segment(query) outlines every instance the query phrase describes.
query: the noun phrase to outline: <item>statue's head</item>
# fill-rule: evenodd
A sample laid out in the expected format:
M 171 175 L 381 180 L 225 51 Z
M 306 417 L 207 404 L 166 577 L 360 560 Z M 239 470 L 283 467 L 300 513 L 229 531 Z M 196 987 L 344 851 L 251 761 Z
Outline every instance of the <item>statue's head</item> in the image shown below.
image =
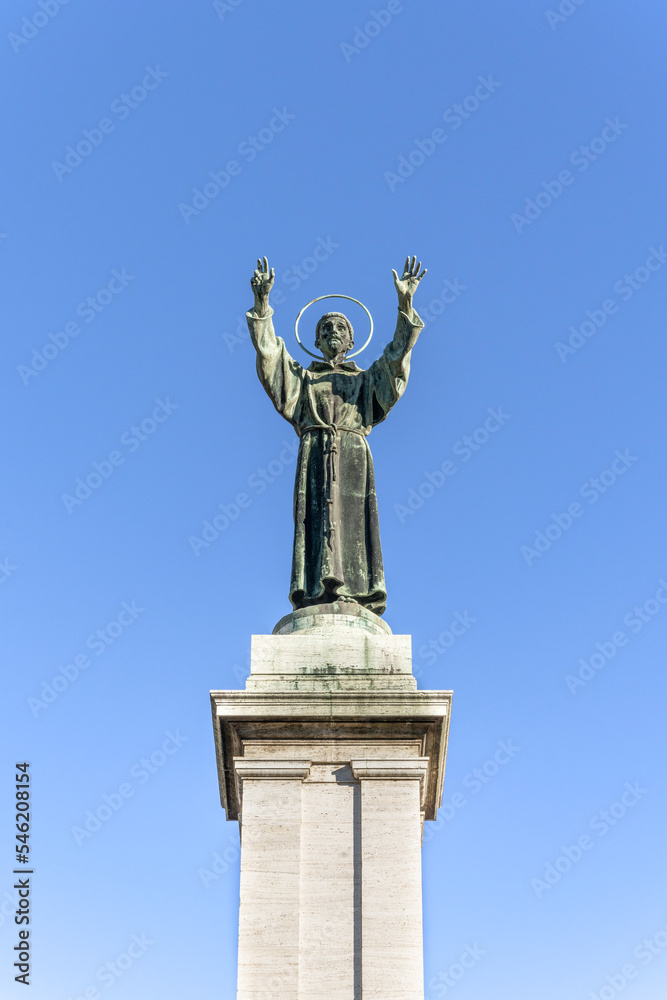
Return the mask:
M 352 325 L 347 317 L 339 312 L 328 312 L 320 318 L 316 326 L 315 345 L 322 353 L 327 360 L 344 357 L 347 352 L 351 350 L 354 344 L 354 333 Z

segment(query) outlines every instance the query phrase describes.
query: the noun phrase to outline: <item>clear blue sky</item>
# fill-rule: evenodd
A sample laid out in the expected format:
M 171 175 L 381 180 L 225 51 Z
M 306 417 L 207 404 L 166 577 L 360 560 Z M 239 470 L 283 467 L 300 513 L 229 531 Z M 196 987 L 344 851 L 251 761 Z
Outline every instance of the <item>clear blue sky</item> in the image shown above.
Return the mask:
M 476 0 L 256 4 L 252 3 L 7 0 L 0 13 L 4 143 L 0 249 L 5 337 L 1 373 L 5 431 L 0 600 L 3 628 L 1 993 L 13 998 L 11 901 L 13 764 L 31 760 L 34 796 L 34 1000 L 68 1000 L 95 986 L 103 997 L 230 1000 L 235 996 L 239 834 L 219 806 L 207 691 L 244 686 L 251 633 L 268 632 L 288 609 L 294 433 L 274 412 L 258 381 L 242 318 L 252 301 L 249 280 L 257 254 L 267 254 L 277 273 L 276 326 L 291 345 L 294 316 L 310 298 L 335 291 L 361 298 L 374 314 L 377 335 L 359 362 L 366 368 L 393 335 L 396 305 L 391 270 L 415 252 L 429 269 L 415 303 L 426 319 L 405 397 L 372 436 L 389 600 L 386 619 L 396 633 L 411 633 L 420 687 L 455 690 L 444 809 L 423 845 L 426 997 L 563 1000 L 615 996 L 659 1000 L 667 982 L 664 795 L 667 598 L 665 467 L 665 6 L 656 0 L 561 2 Z M 191 542 L 241 492 L 251 500 L 206 548 Z M 76 830 L 109 796 L 101 829 L 77 844 Z M 120 977 L 96 972 L 126 953 L 135 934 L 134 957 Z M 202 876 L 226 850 L 230 868 L 204 886 Z M 472 966 L 457 980 L 466 947 Z M 316 309 L 303 322 L 310 338 Z

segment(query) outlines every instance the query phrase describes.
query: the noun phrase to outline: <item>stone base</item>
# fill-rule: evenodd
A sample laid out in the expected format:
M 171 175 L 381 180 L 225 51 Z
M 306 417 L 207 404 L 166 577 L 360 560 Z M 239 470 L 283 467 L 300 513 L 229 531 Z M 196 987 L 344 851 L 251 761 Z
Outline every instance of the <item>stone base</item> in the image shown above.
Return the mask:
M 252 636 L 251 672 L 245 691 L 211 692 L 221 798 L 228 818 L 242 820 L 238 1000 L 362 1000 L 423 1000 L 420 842 L 423 819 L 435 819 L 442 794 L 451 693 L 418 691 L 411 670 L 411 636 L 395 636 L 378 617 L 356 605 L 340 604 L 298 610 L 280 621 L 271 636 Z
M 305 629 L 327 629 L 334 621 L 338 622 L 344 619 L 346 626 L 350 628 L 357 628 L 377 634 L 391 634 L 391 628 L 381 617 L 363 607 L 356 602 L 338 601 L 334 603 L 309 606 L 295 611 L 283 617 L 276 625 L 273 630 L 273 635 L 285 635 Z
M 246 691 L 358 691 L 387 690 L 416 691 L 416 681 L 412 674 L 410 636 L 393 635 L 388 626 L 372 613 L 354 604 L 316 606 L 298 611 L 280 620 L 272 635 L 256 635 L 251 638 L 251 673 L 246 684 Z

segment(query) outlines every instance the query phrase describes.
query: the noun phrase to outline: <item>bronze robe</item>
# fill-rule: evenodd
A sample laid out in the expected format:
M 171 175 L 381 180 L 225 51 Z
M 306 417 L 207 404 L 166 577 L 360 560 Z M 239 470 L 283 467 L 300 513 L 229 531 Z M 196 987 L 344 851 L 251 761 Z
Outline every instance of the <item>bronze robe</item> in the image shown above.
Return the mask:
M 368 370 L 361 370 L 352 360 L 336 364 L 315 360 L 306 370 L 288 354 L 283 340 L 275 335 L 271 309 L 267 317 L 258 318 L 253 311 L 246 313 L 251 338 L 257 352 L 257 369 L 260 380 L 278 412 L 293 425 L 300 439 L 294 494 L 294 517 L 295 525 L 290 600 L 294 608 L 348 598 L 381 615 L 387 607 L 372 456 L 366 438 L 372 427 L 382 421 L 400 397 L 407 384 L 412 349 L 424 324 L 414 312 L 414 323 L 400 310 L 393 340 Z

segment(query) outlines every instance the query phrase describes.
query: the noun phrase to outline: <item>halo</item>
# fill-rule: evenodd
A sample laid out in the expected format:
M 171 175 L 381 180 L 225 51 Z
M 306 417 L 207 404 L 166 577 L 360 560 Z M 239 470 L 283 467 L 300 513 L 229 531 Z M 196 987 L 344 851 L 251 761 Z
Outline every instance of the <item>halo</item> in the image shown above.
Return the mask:
M 302 349 L 311 356 L 322 361 L 321 355 L 314 354 L 303 345 L 299 337 L 298 329 L 298 325 L 302 315 L 313 304 L 324 299 L 331 298 L 340 298 L 350 300 L 361 306 L 368 316 L 370 324 L 370 331 L 367 339 L 363 346 L 352 354 L 347 354 L 346 359 L 349 359 L 358 355 L 367 347 L 371 340 L 373 335 L 373 320 L 369 311 L 365 305 L 357 299 L 347 295 L 327 294 L 318 297 L 312 300 L 303 307 L 296 318 L 294 330 L 297 342 Z

